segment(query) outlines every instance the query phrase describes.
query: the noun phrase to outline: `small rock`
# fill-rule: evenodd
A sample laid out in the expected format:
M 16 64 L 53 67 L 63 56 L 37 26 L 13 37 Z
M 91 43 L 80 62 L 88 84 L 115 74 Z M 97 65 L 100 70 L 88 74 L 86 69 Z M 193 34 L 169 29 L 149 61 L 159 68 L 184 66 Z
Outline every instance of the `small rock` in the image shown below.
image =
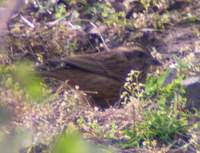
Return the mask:
M 194 76 L 196 77 L 190 77 L 183 81 L 182 84 L 186 89 L 187 104 L 186 107 L 191 110 L 196 109 L 200 109 L 200 77 L 198 76 Z

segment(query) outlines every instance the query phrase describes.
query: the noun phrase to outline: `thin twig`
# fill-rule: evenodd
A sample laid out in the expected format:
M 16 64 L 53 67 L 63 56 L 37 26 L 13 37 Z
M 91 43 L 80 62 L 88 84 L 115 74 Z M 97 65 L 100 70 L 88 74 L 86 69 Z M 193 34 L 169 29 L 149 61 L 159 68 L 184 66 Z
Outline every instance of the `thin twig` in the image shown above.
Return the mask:
M 29 20 L 24 17 L 25 16 L 20 15 L 20 19 L 27 25 L 33 29 L 35 28 L 34 24 L 29 21 Z

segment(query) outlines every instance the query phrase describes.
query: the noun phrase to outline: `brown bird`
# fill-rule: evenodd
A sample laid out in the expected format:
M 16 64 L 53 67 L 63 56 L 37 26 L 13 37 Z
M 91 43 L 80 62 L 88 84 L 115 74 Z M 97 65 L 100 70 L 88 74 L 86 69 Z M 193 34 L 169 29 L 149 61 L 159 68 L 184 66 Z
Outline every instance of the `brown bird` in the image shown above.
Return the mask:
M 59 80 L 64 80 L 62 81 L 68 80 L 74 85 L 79 85 L 80 89 L 87 92 L 88 90 L 95 93 L 88 95 L 92 97 L 96 105 L 104 108 L 115 104 L 119 98 L 120 92 L 121 87 L 122 87 L 127 74 L 131 69 L 141 71 L 140 81 L 144 81 L 149 67 L 152 65 L 161 65 L 158 61 L 152 57 L 150 53 L 146 52 L 142 49 L 133 49 L 120 48 L 114 49 L 108 52 L 102 52 L 86 55 L 79 55 L 68 57 L 63 60 L 49 60 L 43 65 L 39 67 L 41 74 L 46 76 L 55 78 Z M 47 68 L 51 68 L 48 71 Z

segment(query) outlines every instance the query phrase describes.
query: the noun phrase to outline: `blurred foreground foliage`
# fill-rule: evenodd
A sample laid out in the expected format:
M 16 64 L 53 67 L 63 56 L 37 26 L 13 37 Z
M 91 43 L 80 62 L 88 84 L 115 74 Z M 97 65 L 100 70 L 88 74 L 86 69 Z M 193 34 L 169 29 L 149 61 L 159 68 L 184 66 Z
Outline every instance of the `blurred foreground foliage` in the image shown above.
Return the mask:
M 41 78 L 34 72 L 34 68 L 32 63 L 28 61 L 23 61 L 25 62 L 18 62 L 14 64 L 6 66 L 5 65 L 1 65 L 0 68 L 0 80 L 1 86 L 3 86 L 7 88 L 12 88 L 14 92 L 15 91 L 19 91 L 19 90 L 24 93 L 25 96 L 28 100 L 36 102 L 41 102 L 47 94 L 48 92 L 47 88 L 44 84 Z
M 21 152 L 19 153 L 95 153 L 113 153 L 113 151 L 112 150 L 107 148 L 108 147 L 101 147 L 84 140 L 81 136 L 80 134 L 74 127 L 69 124 L 69 128 L 68 126 L 62 133 L 57 135 L 49 145 L 44 145 L 46 144 L 39 143 L 35 145 L 32 145 L 28 147 L 21 149 Z
M 82 139 L 78 133 L 74 130 L 72 129 L 74 128 L 70 128 L 70 129 L 65 130 L 62 134 L 57 136 L 56 142 L 53 146 L 53 152 L 51 153 L 90 153 L 91 151 L 89 149 L 88 143 L 87 145 L 86 142 L 82 140 Z
M 95 153 L 113 153 L 112 149 L 108 149 L 108 147 L 97 146 L 97 145 L 86 141 L 82 139 L 80 134 L 78 133 L 76 129 L 73 125 L 74 124 L 69 124 L 68 128 L 66 128 L 62 134 L 57 136 L 55 143 L 52 146 L 52 152 L 50 153 Z

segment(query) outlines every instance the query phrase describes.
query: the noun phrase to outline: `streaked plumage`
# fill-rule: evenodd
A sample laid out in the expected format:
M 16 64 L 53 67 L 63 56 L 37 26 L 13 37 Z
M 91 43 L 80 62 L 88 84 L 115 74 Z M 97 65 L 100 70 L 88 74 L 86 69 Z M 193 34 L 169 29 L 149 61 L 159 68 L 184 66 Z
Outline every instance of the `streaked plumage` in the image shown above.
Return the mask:
M 81 90 L 97 92 L 97 94 L 89 94 L 94 100 L 96 105 L 104 107 L 109 105 L 113 105 L 119 98 L 120 90 L 123 85 L 125 79 L 128 72 L 132 69 L 142 71 L 140 81 L 144 81 L 149 67 L 151 65 L 156 65 L 161 64 L 152 57 L 150 53 L 146 52 L 142 49 L 137 50 L 133 49 L 120 48 L 114 49 L 109 52 L 103 52 L 92 54 L 82 55 L 78 55 L 66 58 L 62 60 L 50 60 L 40 67 L 40 73 L 46 76 L 55 78 L 63 81 L 68 80 L 74 85 L 79 85 Z

